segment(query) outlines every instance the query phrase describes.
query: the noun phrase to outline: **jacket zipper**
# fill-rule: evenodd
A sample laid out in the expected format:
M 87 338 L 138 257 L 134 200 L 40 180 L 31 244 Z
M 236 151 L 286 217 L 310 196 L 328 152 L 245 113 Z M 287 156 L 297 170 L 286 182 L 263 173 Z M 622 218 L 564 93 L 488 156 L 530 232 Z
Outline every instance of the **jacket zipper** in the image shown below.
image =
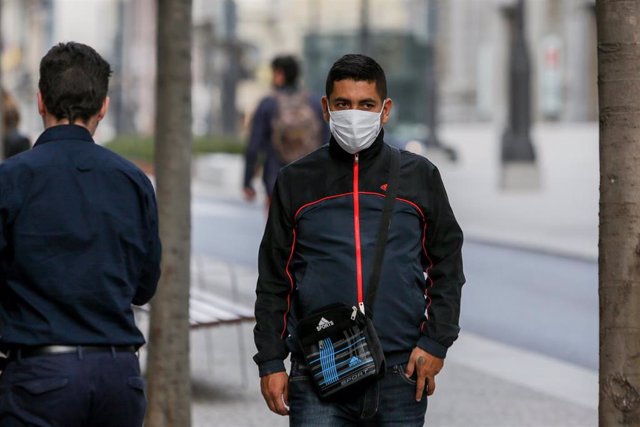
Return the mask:
M 353 180 L 354 219 L 354 233 L 355 237 L 356 259 L 357 296 L 358 300 L 358 304 L 360 311 L 364 314 L 363 282 L 362 267 L 361 234 L 360 236 L 360 215 L 359 192 L 359 154 L 355 153 L 354 157 Z

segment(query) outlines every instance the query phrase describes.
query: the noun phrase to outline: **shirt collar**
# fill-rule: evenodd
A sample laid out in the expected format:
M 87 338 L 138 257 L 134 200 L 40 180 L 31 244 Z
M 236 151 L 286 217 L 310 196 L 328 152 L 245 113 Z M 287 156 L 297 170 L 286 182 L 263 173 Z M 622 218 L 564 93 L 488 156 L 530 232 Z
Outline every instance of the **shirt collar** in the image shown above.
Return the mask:
M 33 147 L 53 141 L 64 140 L 76 140 L 94 143 L 92 136 L 86 128 L 78 125 L 68 124 L 60 125 L 47 128 L 40 136 L 35 143 Z

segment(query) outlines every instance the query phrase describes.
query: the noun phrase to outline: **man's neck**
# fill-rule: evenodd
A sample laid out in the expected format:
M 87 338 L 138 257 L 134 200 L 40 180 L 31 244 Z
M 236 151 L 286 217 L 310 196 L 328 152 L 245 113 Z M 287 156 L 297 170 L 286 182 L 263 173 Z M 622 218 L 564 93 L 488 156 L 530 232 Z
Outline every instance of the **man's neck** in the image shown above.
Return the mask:
M 59 119 L 51 115 L 47 114 L 43 117 L 43 121 L 45 129 L 56 126 L 73 124 L 79 126 L 86 128 L 92 136 L 95 132 L 97 127 L 98 121 L 91 117 L 86 123 L 78 119 L 71 123 L 68 118 Z

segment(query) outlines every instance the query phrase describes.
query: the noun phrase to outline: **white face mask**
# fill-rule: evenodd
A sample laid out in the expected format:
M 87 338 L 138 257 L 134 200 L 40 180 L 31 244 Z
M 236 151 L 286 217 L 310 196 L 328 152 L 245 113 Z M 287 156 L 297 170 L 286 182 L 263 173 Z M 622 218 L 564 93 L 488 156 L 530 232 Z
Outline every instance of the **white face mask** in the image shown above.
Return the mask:
M 381 115 L 384 110 L 385 100 L 380 112 L 371 112 L 354 109 L 334 111 L 328 110 L 330 117 L 330 131 L 342 149 L 353 155 L 371 146 L 380 132 L 381 128 Z

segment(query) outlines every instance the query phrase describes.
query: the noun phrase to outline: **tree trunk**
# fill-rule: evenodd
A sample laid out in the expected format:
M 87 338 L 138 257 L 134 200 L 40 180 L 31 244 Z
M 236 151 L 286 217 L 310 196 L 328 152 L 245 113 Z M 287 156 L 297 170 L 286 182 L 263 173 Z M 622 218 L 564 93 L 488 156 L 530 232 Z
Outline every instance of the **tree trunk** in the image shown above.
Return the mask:
M 191 0 L 158 0 L 156 115 L 155 134 L 155 167 L 159 213 L 160 233 L 163 245 L 162 272 L 157 294 L 152 302 L 148 359 L 148 391 L 149 405 L 145 426 L 150 427 L 189 427 L 191 423 L 191 386 L 189 344 L 190 235 L 191 231 L 190 207 L 191 201 L 190 187 L 192 138 L 191 131 Z
M 640 3 L 636 0 L 597 0 L 600 143 L 600 228 L 599 251 L 600 345 L 600 368 L 599 423 L 600 427 L 617 426 L 640 426 Z
M 4 120 L 0 120 L 0 138 L 0 162 L 4 161 L 5 155 L 5 150 L 4 143 L 5 145 L 5 140 L 4 136 L 5 132 Z M 0 118 L 3 118 L 4 116 L 5 101 L 4 96 L 0 96 Z M 2 48 L 4 44 L 2 34 L 2 25 L 0 24 L 0 56 L 3 50 Z M 2 68 L 0 65 L 0 87 L 5 87 L 2 83 Z M 1 24 L 2 18 L 2 3 L 0 0 L 0 22 Z

